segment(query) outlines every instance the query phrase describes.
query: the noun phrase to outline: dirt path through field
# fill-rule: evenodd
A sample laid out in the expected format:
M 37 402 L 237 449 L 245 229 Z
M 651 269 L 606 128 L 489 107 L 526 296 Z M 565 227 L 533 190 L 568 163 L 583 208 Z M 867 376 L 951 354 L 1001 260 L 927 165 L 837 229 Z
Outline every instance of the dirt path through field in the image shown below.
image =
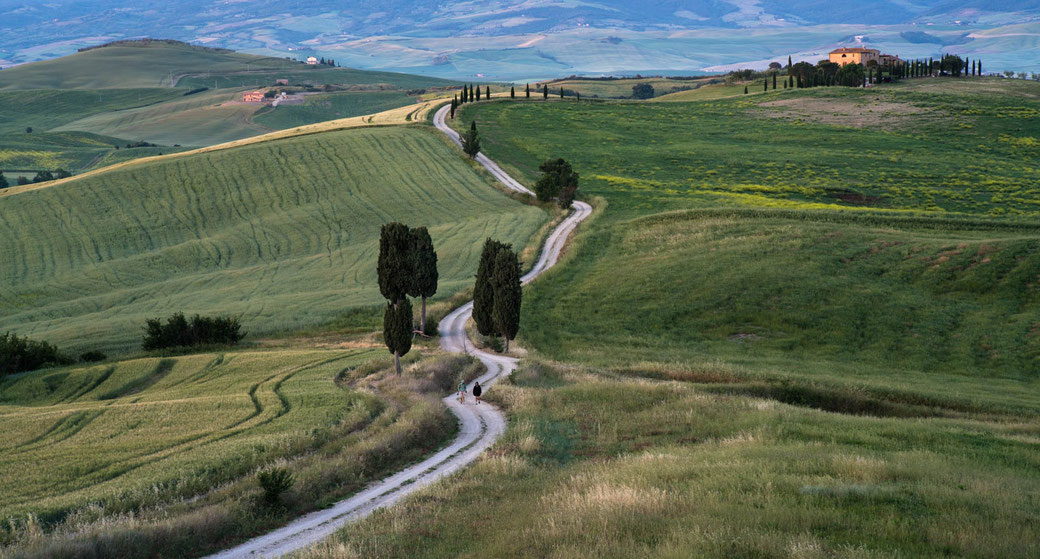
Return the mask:
M 452 395 L 442 400 L 460 422 L 460 430 L 455 440 L 448 446 L 425 460 L 375 483 L 359 493 L 329 508 L 306 515 L 279 529 L 211 557 L 221 559 L 267 557 L 280 557 L 320 541 L 350 522 L 367 516 L 378 509 L 392 505 L 404 497 L 472 463 L 506 431 L 506 418 L 500 410 L 489 404 L 474 405 L 471 397 L 463 405 Z M 449 314 L 438 324 L 442 348 L 452 353 L 467 353 L 479 359 L 488 371 L 478 379 L 482 386 L 489 387 L 499 379 L 512 373 L 517 367 L 518 359 L 485 352 L 472 347 L 466 336 L 465 326 L 471 315 L 473 304 L 469 302 Z M 521 280 L 525 285 L 556 263 L 571 232 L 591 214 L 592 206 L 575 200 L 572 213 L 549 235 L 535 265 Z M 507 174 L 495 163 L 480 153 L 476 159 L 505 186 L 518 192 L 533 194 L 527 188 Z M 450 107 L 444 106 L 435 113 L 434 125 L 458 144 L 460 138 L 445 122 Z

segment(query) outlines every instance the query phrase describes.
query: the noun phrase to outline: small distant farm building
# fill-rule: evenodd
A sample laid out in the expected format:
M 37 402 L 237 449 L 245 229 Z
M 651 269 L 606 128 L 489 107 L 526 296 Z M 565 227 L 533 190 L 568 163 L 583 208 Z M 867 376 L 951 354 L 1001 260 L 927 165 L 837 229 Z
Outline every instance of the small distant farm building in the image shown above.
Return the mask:
M 247 103 L 263 103 L 265 100 L 263 92 L 259 91 L 251 91 L 253 92 L 243 93 L 243 101 Z
M 897 55 L 881 54 L 879 57 L 879 64 L 883 66 L 897 66 L 903 64 L 903 62 Z
M 879 62 L 880 53 L 877 49 L 855 48 L 840 48 L 831 52 L 829 56 L 829 61 L 843 66 L 852 63 L 866 65 L 871 61 Z
M 288 79 L 277 79 L 275 83 L 276 85 L 281 86 L 286 86 L 290 83 Z
M 306 63 L 306 64 L 311 65 L 317 65 L 319 60 L 315 57 L 311 56 L 307 58 Z

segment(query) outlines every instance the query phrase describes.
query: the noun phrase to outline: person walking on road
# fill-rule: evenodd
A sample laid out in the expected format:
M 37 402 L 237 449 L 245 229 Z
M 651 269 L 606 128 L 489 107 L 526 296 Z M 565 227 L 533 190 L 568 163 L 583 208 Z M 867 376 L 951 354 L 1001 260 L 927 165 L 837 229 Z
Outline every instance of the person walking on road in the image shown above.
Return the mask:
M 466 384 L 464 380 L 459 383 L 458 389 L 458 399 L 460 403 L 465 403 L 466 388 Z
M 473 394 L 477 404 L 479 404 L 481 400 L 482 389 L 478 381 L 474 381 L 473 390 Z

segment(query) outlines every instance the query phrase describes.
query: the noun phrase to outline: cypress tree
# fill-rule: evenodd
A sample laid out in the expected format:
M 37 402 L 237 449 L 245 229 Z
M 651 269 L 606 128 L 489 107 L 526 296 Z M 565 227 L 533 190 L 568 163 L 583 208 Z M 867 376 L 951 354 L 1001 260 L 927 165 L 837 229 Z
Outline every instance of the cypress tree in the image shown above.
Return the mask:
M 775 90 L 777 89 L 777 74 L 778 73 L 774 72 L 772 78 L 772 89 Z
M 529 99 L 530 99 L 531 95 L 531 90 L 530 85 L 528 82 L 526 85 L 526 98 Z
M 463 150 L 470 158 L 475 158 L 480 151 L 480 145 L 479 136 L 475 122 L 474 120 L 471 124 L 470 130 L 463 135 L 461 141 Z
M 980 59 L 978 62 L 977 74 L 978 76 L 982 76 L 983 75 L 982 64 Z
M 560 98 L 563 99 L 565 94 L 564 89 L 561 85 L 560 94 Z
M 494 335 L 497 331 L 493 320 L 494 290 L 493 278 L 498 252 L 503 249 L 512 248 L 488 237 L 485 242 L 482 250 L 475 281 L 473 300 L 473 312 L 472 316 L 478 332 L 486 336 Z
M 520 266 L 517 255 L 509 248 L 498 251 L 496 257 L 493 278 L 493 294 L 492 317 L 496 331 L 505 339 L 504 348 L 505 353 L 509 351 L 509 342 L 516 337 L 519 328 L 522 293 L 520 274 Z
M 544 84 L 543 87 L 543 99 L 546 99 L 547 101 L 548 95 L 548 89 L 547 84 Z
M 412 309 L 409 300 L 405 299 L 395 305 L 388 302 L 384 315 L 383 335 L 385 344 L 394 357 L 396 374 L 401 375 L 400 357 L 410 352 L 413 334 Z
M 0 189 L 8 188 L 10 185 L 3 173 L 0 173 Z
M 491 99 L 490 87 L 488 86 L 486 86 L 486 99 L 489 100 Z
M 745 84 L 744 93 L 746 96 L 749 93 L 748 88 Z
M 411 286 L 412 278 L 414 274 L 412 258 L 410 254 L 412 242 L 409 228 L 403 224 L 394 222 L 383 225 L 381 229 L 379 254 L 377 265 L 377 273 L 380 292 L 390 303 L 395 305 L 404 299 Z
M 788 71 L 788 75 L 790 75 L 792 68 L 792 59 L 790 55 L 789 56 L 787 69 Z
M 766 79 L 764 79 L 763 84 L 764 88 L 764 92 L 768 92 L 769 89 L 768 84 L 768 80 Z
M 510 95 L 510 97 L 511 99 L 515 99 L 515 87 L 511 86 Z
M 477 87 L 476 90 L 476 95 L 475 99 L 478 103 L 481 99 L 481 91 L 479 87 Z
M 454 119 L 455 117 L 455 113 L 457 109 L 458 102 L 457 101 L 457 97 L 453 97 L 453 98 L 450 109 L 450 118 Z
M 414 273 L 411 288 L 408 294 L 413 297 L 421 297 L 420 330 L 425 335 L 426 311 L 426 299 L 436 294 L 438 281 L 437 257 L 431 237 L 426 227 L 418 227 L 410 231 L 412 239 L 411 252 Z

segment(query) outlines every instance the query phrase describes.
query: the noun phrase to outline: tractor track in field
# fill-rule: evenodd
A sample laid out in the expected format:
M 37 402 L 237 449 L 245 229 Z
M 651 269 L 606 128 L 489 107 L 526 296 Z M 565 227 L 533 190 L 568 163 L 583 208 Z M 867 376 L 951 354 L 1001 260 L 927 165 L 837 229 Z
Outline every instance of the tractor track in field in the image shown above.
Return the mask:
M 424 460 L 372 484 L 358 493 L 328 508 L 305 515 L 276 530 L 214 555 L 210 559 L 226 559 L 280 557 L 321 541 L 348 523 L 365 517 L 377 510 L 394 504 L 408 495 L 460 470 L 473 462 L 505 432 L 507 422 L 504 414 L 492 404 L 462 404 L 453 394 L 442 400 L 459 421 L 460 429 L 455 439 L 446 447 Z M 471 354 L 485 365 L 487 372 L 478 379 L 482 386 L 489 387 L 501 378 L 512 373 L 517 367 L 518 359 L 485 352 L 474 347 L 468 342 L 465 326 L 472 313 L 472 301 L 454 310 L 439 323 L 440 344 L 447 352 Z M 580 201 L 575 201 L 570 215 L 549 234 L 534 266 L 521 280 L 525 285 L 556 264 L 568 237 L 592 211 L 592 206 Z M 508 189 L 525 194 L 534 194 L 504 171 L 493 161 L 481 153 L 475 159 Z M 446 104 L 434 114 L 434 125 L 457 145 L 461 145 L 458 134 L 447 125 L 446 120 L 450 107 Z

